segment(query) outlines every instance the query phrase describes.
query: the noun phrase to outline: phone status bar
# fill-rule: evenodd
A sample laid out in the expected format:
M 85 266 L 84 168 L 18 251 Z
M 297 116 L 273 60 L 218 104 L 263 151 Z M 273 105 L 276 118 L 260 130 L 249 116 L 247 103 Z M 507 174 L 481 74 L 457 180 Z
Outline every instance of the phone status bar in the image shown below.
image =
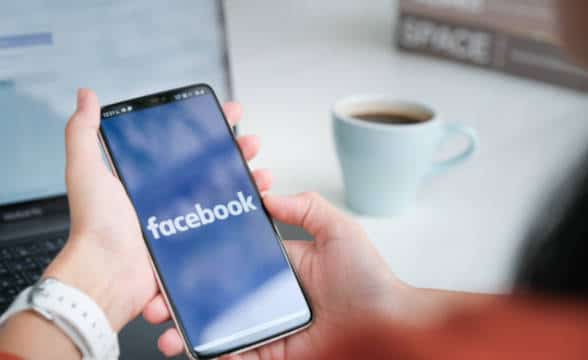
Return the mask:
M 207 92 L 203 89 L 195 89 L 193 90 L 180 92 L 173 95 L 175 101 L 186 99 L 191 97 L 204 95 Z
M 197 87 L 193 88 L 188 88 L 180 89 L 158 94 L 151 95 L 131 100 L 126 101 L 103 108 L 102 115 L 103 119 L 126 114 L 134 111 L 161 105 L 168 103 L 185 100 L 190 98 L 207 94 L 207 89 L 203 87 Z

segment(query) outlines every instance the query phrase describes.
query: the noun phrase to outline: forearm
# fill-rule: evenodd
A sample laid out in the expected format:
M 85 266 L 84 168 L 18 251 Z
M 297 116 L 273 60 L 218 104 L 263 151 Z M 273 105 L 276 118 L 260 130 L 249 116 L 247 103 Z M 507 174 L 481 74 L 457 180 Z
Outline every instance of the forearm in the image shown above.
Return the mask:
M 120 331 L 132 317 L 137 315 L 132 313 L 132 303 L 129 302 L 128 289 L 121 287 L 122 277 L 126 275 L 117 266 L 118 262 L 113 259 L 115 256 L 92 244 L 96 242 L 85 241 L 88 240 L 72 237 L 64 249 L 45 271 L 43 277 L 55 278 L 68 285 L 80 290 L 92 299 L 104 312 L 115 332 Z
M 410 326 L 425 327 L 442 320 L 453 313 L 461 311 L 474 310 L 492 304 L 502 296 L 485 294 L 421 288 L 407 286 L 401 290 L 400 299 L 403 316 L 402 322 Z
M 109 263 L 107 254 L 103 254 L 98 248 L 87 246 L 84 242 L 70 240 L 64 249 L 46 270 L 43 276 L 57 279 L 65 284 L 80 290 L 92 299 L 104 312 L 114 330 L 119 331 L 131 317 L 131 306 L 126 299 L 123 293 L 117 288 L 116 271 Z M 81 354 L 69 337 L 57 326 L 32 310 L 14 315 L 0 330 L 0 352 L 9 352 L 26 359 L 81 359 Z
M 502 297 L 499 295 L 495 295 L 476 293 L 431 289 L 418 289 L 420 301 L 417 305 L 420 307 L 422 312 L 434 318 L 444 317 L 448 314 L 459 311 L 474 309 L 489 305 Z
M 24 359 L 61 359 L 65 360 L 81 358 L 81 354 L 70 339 L 58 328 L 53 324 L 32 311 L 28 311 L 19 314 L 10 319 L 0 330 L 0 352 L 5 352 L 20 356 Z

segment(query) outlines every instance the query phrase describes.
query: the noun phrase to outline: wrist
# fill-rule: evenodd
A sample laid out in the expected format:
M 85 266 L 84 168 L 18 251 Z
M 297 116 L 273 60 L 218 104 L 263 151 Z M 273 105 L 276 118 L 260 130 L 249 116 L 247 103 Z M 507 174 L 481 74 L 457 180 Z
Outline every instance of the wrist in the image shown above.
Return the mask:
M 80 290 L 94 300 L 99 307 L 103 310 L 113 329 L 117 332 L 133 317 L 132 308 L 129 301 L 129 297 L 124 288 L 120 286 L 121 271 L 116 258 L 105 250 L 93 245 L 94 242 L 84 239 L 70 238 L 63 250 L 44 272 L 43 277 L 51 277 Z
M 9 319 L 5 325 L 0 330 L 0 350 L 17 355 L 25 359 L 73 359 L 80 358 L 81 354 L 69 337 L 52 323 L 33 311 L 26 311 L 20 313 Z M 46 349 L 51 345 L 51 350 Z
M 395 278 L 392 282 L 390 289 L 389 300 L 389 304 L 387 313 L 391 321 L 398 325 L 414 328 L 428 327 L 428 326 L 440 319 L 430 311 L 430 300 L 426 291 L 420 288 L 412 286 Z

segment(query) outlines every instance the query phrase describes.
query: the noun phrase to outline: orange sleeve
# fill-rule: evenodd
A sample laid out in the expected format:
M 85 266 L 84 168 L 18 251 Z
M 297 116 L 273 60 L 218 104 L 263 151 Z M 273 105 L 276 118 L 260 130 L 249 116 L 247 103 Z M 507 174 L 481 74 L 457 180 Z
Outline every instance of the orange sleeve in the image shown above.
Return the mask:
M 12 354 L 0 352 L 0 360 L 24 360 L 22 358 Z
M 414 360 L 436 359 L 441 360 L 496 360 L 545 360 L 550 359 L 583 360 L 588 359 L 588 304 L 550 303 L 521 300 L 511 300 L 507 302 L 493 305 L 477 313 L 454 314 L 443 323 L 431 329 L 401 329 L 378 319 L 367 320 L 341 332 L 340 340 L 328 348 L 320 358 L 325 359 L 391 359 Z

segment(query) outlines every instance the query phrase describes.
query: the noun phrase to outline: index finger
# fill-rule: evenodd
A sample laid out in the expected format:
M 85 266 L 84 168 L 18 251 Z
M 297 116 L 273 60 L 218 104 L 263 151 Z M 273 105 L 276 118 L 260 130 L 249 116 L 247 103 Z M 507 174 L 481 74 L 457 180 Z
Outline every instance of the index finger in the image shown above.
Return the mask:
M 237 102 L 226 102 L 223 106 L 223 110 L 228 121 L 231 126 L 235 126 L 241 120 L 242 114 L 243 113 L 241 104 Z

